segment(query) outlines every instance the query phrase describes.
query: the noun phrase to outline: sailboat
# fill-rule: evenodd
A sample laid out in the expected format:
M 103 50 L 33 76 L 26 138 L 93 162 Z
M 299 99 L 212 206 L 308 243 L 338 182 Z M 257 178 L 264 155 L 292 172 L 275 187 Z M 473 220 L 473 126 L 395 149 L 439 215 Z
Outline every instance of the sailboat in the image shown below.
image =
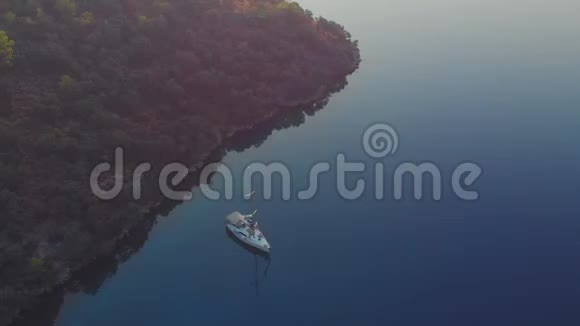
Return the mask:
M 234 212 L 226 216 L 226 227 L 232 234 L 235 237 L 245 244 L 251 247 L 266 253 L 269 253 L 271 248 L 270 244 L 259 228 L 256 218 L 257 210 L 251 214 L 245 215 L 237 211 Z M 249 199 L 256 193 L 253 190 L 250 194 L 246 194 L 244 197 Z
M 254 211 L 252 214 L 246 215 L 236 211 L 226 216 L 226 227 L 232 234 L 234 236 L 242 242 L 250 246 L 266 253 L 270 253 L 271 245 L 260 230 L 255 216 L 258 211 Z

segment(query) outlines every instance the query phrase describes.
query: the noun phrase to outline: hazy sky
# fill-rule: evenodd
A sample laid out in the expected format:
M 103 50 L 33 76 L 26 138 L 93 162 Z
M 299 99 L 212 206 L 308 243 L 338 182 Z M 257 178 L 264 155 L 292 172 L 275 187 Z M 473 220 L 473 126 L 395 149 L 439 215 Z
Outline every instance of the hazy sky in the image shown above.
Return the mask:
M 580 53 L 580 0 L 445 0 L 437 1 L 391 0 L 301 0 L 297 2 L 316 13 L 337 21 L 346 26 L 360 41 L 374 40 L 372 46 L 388 48 L 390 53 L 398 51 L 411 51 L 420 48 L 424 51 L 426 44 L 431 44 L 434 51 L 442 51 L 446 48 L 470 48 L 481 55 L 491 56 L 522 55 L 523 59 L 551 59 L 562 64 L 576 59 Z M 470 55 L 466 50 L 453 53 Z M 376 40 L 383 40 L 382 45 Z
M 365 74 L 381 83 L 385 76 L 397 76 L 401 83 L 409 79 L 430 76 L 434 79 L 465 80 L 482 80 L 482 87 L 494 87 L 499 77 L 503 83 L 519 84 L 522 92 L 536 86 L 546 88 L 570 87 L 580 74 L 580 0 L 454 0 L 427 1 L 407 0 L 299 0 L 301 4 L 315 13 L 336 21 L 344 25 L 360 43 Z

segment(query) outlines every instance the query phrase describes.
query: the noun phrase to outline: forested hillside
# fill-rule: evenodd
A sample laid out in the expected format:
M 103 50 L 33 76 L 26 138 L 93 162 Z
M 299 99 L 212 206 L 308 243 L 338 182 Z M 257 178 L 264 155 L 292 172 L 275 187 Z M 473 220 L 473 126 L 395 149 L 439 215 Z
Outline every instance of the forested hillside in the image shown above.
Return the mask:
M 0 325 L 5 323 L 33 297 L 52 288 L 95 257 L 107 253 L 121 234 L 130 230 L 157 198 L 152 190 L 139 203 L 133 200 L 129 188 L 115 201 L 103 202 L 91 194 L 88 176 L 95 165 L 111 158 L 117 145 L 126 149 L 126 170 L 146 160 L 157 167 L 166 162 L 179 161 L 189 165 L 197 163 L 235 131 L 261 121 L 276 112 L 321 99 L 357 67 L 360 60 L 356 44 L 340 25 L 312 15 L 296 4 L 280 0 L 0 0 Z

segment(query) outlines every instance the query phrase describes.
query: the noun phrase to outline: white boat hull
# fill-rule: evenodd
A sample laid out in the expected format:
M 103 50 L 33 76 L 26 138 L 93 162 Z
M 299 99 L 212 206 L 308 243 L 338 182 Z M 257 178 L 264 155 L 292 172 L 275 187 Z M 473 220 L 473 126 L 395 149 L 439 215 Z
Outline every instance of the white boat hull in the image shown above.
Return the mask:
M 271 247 L 269 243 L 263 235 L 258 231 L 253 235 L 249 234 L 248 228 L 243 228 L 245 227 L 239 228 L 232 224 L 227 224 L 226 226 L 231 233 L 238 239 L 242 242 L 252 247 L 267 253 L 271 252 L 270 251 Z

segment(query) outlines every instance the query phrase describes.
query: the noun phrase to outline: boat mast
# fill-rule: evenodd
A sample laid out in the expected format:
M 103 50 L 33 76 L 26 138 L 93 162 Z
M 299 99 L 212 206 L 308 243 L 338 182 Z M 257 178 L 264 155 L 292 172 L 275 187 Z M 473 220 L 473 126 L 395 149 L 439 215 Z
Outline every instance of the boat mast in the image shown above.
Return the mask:
M 254 223 L 256 221 L 255 219 L 256 213 L 257 215 L 258 210 L 254 210 L 254 212 L 250 214 L 243 216 L 247 218 L 253 219 Z M 244 195 L 245 198 L 250 199 L 252 198 L 255 193 L 255 191 L 252 191 L 251 193 Z

